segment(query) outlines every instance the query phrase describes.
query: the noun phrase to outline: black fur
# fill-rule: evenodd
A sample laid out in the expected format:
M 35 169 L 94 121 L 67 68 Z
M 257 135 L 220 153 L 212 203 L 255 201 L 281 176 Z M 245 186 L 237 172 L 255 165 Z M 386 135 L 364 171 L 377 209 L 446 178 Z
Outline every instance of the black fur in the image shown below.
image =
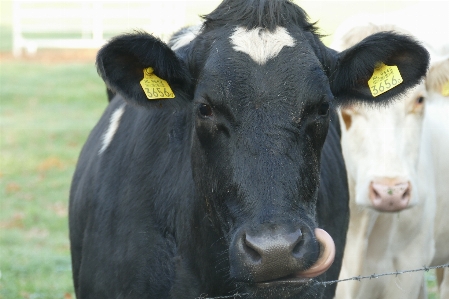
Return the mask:
M 306 31 L 317 33 L 318 29 L 314 23 L 310 23 L 307 15 L 304 10 L 297 6 L 292 1 L 286 0 L 250 0 L 246 1 L 234 0 L 225 0 L 210 14 L 203 16 L 205 20 L 205 27 L 209 29 L 217 28 L 230 25 L 237 25 L 242 26 L 248 29 L 253 29 L 258 27 L 265 28 L 272 31 L 279 26 L 286 27 L 293 26 L 297 26 Z
M 114 96 L 117 94 L 108 88 L 106 90 L 107 94 L 108 102 L 112 102 L 111 101 L 114 97 Z
M 381 102 L 392 98 L 396 94 L 400 94 L 409 88 L 419 83 L 422 79 L 421 74 L 426 73 L 428 67 L 429 53 L 422 47 L 416 47 L 417 42 L 411 37 L 391 32 L 381 32 L 372 35 L 366 38 L 356 45 L 344 51 L 338 55 L 339 68 L 332 74 L 330 79 L 333 92 L 337 100 L 367 100 L 372 101 L 373 97 L 367 83 L 373 74 L 373 66 L 381 62 L 387 65 L 393 66 L 397 66 L 405 83 L 407 84 L 400 84 L 390 91 L 380 95 L 373 99 L 377 102 Z M 355 60 L 354 57 L 362 57 Z
M 374 35 L 340 54 L 325 47 L 304 12 L 290 1 L 244 1 L 228 0 L 206 17 L 203 29 L 195 39 L 175 52 L 158 39 L 142 32 L 116 37 L 100 51 L 97 58 L 98 71 L 110 90 L 115 94 L 101 119 L 91 133 L 81 153 L 70 192 L 69 220 L 74 284 L 77 298 L 149 298 L 168 299 L 229 296 L 237 292 L 249 299 L 288 298 L 334 298 L 335 285 L 324 287 L 313 282 L 337 279 L 340 270 L 349 216 L 347 181 L 340 144 L 339 122 L 333 107 L 350 103 L 357 97 L 368 103 L 385 103 L 419 81 L 425 74 L 428 63 L 428 53 L 409 37 L 388 33 Z M 273 29 L 283 25 L 296 42 L 294 47 L 284 47 L 278 55 L 260 66 L 246 54 L 233 49 L 229 40 L 236 27 Z M 331 268 L 308 284 L 290 283 L 287 278 L 305 270 L 318 259 L 320 247 L 313 233 L 316 227 L 325 229 L 333 238 L 337 249 L 335 261 Z M 367 82 L 378 61 L 399 66 L 404 82 L 384 95 L 374 98 L 369 93 Z M 153 67 L 155 74 L 169 83 L 175 94 L 175 99 L 148 100 L 139 84 L 145 67 Z M 285 263 L 266 264 L 256 248 L 286 239 L 295 234 L 294 258 Z M 102 142 L 116 109 L 124 109 L 117 130 L 107 147 Z
M 146 33 L 140 32 L 132 34 L 128 34 L 116 37 L 110 41 L 107 47 L 103 47 L 99 52 L 97 56 L 97 69 L 99 74 L 113 93 L 118 93 L 128 98 L 132 98 L 138 105 L 149 106 L 155 103 L 159 105 L 166 104 L 166 101 L 148 101 L 139 83 L 143 78 L 143 70 L 148 67 L 153 67 L 156 76 L 166 79 L 171 86 L 188 91 L 190 87 L 190 77 L 184 65 L 169 48 L 168 46 L 158 39 Z M 179 104 L 179 101 L 175 100 L 171 104 L 175 102 Z M 165 59 L 158 59 L 163 56 Z

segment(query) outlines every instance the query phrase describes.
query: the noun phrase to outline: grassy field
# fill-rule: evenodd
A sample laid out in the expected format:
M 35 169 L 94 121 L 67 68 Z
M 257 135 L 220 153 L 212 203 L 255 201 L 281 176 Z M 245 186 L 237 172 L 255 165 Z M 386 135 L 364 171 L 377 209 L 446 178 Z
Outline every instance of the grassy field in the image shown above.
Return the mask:
M 67 209 L 69 186 L 79 152 L 89 132 L 100 116 L 107 103 L 104 85 L 97 75 L 93 60 L 85 59 L 81 62 L 55 60 L 47 57 L 47 59 L 18 59 L 4 58 L 0 60 L 0 299 L 26 299 L 51 298 L 69 299 L 74 298 L 71 276 L 71 272 L 67 218 Z M 0 56 L 11 49 L 11 29 L 8 14 L 11 1 L 0 0 Z M 305 4 L 313 20 L 322 19 L 320 12 L 324 7 L 323 1 L 312 2 L 307 0 Z M 435 292 L 435 279 L 431 271 L 427 276 L 431 299 L 437 299 Z M 329 16 L 328 21 L 319 22 L 326 28 L 324 33 L 329 33 L 337 21 Z M 358 4 L 352 4 L 351 10 L 360 9 Z
M 1 159 L 0 188 L 1 207 L 0 216 L 1 277 L 0 282 L 0 298 L 71 298 L 72 290 L 67 221 L 67 206 L 69 185 L 79 151 L 87 135 L 107 103 L 104 86 L 96 73 L 93 63 L 77 64 L 47 64 L 28 62 L 2 62 L 0 78 L 1 85 L 0 96 Z

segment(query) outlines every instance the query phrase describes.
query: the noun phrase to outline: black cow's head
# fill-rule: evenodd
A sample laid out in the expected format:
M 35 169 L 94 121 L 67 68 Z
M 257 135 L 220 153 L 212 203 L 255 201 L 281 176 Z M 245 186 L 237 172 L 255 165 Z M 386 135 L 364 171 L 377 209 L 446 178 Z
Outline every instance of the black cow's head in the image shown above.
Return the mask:
M 338 53 L 324 46 L 302 10 L 289 1 L 244 1 L 230 0 L 224 2 L 213 12 L 206 17 L 203 25 L 193 38 L 176 45 L 176 51 L 145 32 L 116 37 L 99 52 L 97 62 L 99 72 L 110 89 L 123 96 L 126 101 L 149 109 L 183 109 L 190 113 L 191 125 L 191 161 L 196 194 L 194 204 L 195 216 L 189 215 L 192 227 L 185 229 L 192 232 L 191 240 L 180 241 L 198 256 L 198 260 L 190 262 L 192 268 L 197 267 L 199 284 L 208 279 L 216 281 L 214 289 L 208 289 L 209 295 L 230 291 L 221 285 L 238 285 L 258 298 L 266 298 L 276 293 L 276 298 L 288 297 L 302 291 L 300 282 L 323 273 L 332 264 L 333 242 L 327 233 L 317 228 L 315 210 L 320 180 L 320 156 L 329 126 L 329 110 L 357 99 L 370 103 L 381 103 L 415 85 L 426 72 L 428 53 L 409 37 L 386 32 L 371 36 L 344 52 Z M 387 93 L 374 98 L 367 84 L 378 62 L 399 66 L 404 83 Z M 148 100 L 139 83 L 146 67 L 152 67 L 156 75 L 168 81 L 177 96 L 173 99 Z

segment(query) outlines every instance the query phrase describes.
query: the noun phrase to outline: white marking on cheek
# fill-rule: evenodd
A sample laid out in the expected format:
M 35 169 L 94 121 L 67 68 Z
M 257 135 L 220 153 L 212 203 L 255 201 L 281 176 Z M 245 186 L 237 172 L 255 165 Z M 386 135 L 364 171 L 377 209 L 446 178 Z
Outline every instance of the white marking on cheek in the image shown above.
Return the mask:
M 194 26 L 190 27 L 189 27 L 183 35 L 177 37 L 173 40 L 173 44 L 171 47 L 172 50 L 175 51 L 180 48 L 188 44 L 199 34 L 202 27 L 202 24 Z
M 102 138 L 102 146 L 99 151 L 99 155 L 101 155 L 107 148 L 111 142 L 118 128 L 120 121 L 125 109 L 125 104 L 123 104 L 123 105 L 116 109 L 111 116 L 108 129 L 106 131 L 103 135 Z
M 268 60 L 277 56 L 283 47 L 292 47 L 295 45 L 295 41 L 284 27 L 277 27 L 275 31 L 271 32 L 262 28 L 257 28 L 250 30 L 240 27 L 238 27 L 230 37 L 234 50 L 248 54 L 254 61 L 261 65 L 265 64 Z

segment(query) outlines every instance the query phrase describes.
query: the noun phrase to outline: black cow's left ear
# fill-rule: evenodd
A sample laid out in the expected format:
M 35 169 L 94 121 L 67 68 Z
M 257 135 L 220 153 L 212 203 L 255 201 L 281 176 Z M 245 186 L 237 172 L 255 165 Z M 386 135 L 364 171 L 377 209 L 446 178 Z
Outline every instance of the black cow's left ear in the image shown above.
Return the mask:
M 102 48 L 98 53 L 96 62 L 98 72 L 107 85 L 109 89 L 123 96 L 126 101 L 135 104 L 146 107 L 151 107 L 152 104 L 164 99 L 168 102 L 175 102 L 184 101 L 189 98 L 184 95 L 189 92 L 190 84 L 190 76 L 186 66 L 167 45 L 157 38 L 149 34 L 138 32 L 138 33 L 122 35 L 113 39 Z M 150 87 L 146 94 L 141 82 L 144 78 L 144 70 L 147 70 L 148 78 L 152 79 L 156 78 L 154 90 Z M 170 88 L 165 90 L 162 85 L 165 81 Z
M 361 101 L 370 103 L 383 102 L 391 99 L 419 83 L 425 75 L 429 64 L 429 55 L 426 49 L 411 37 L 390 32 L 382 32 L 369 36 L 354 46 L 334 56 L 336 62 L 330 72 L 330 78 L 331 89 L 336 99 L 339 104 L 346 104 L 351 101 Z M 382 63 L 388 66 L 397 66 L 399 72 L 402 77 L 402 82 L 386 92 L 382 93 L 376 94 L 377 87 L 370 88 L 368 82 L 373 75 L 375 68 Z M 397 83 L 397 77 L 380 83 L 380 88 Z

